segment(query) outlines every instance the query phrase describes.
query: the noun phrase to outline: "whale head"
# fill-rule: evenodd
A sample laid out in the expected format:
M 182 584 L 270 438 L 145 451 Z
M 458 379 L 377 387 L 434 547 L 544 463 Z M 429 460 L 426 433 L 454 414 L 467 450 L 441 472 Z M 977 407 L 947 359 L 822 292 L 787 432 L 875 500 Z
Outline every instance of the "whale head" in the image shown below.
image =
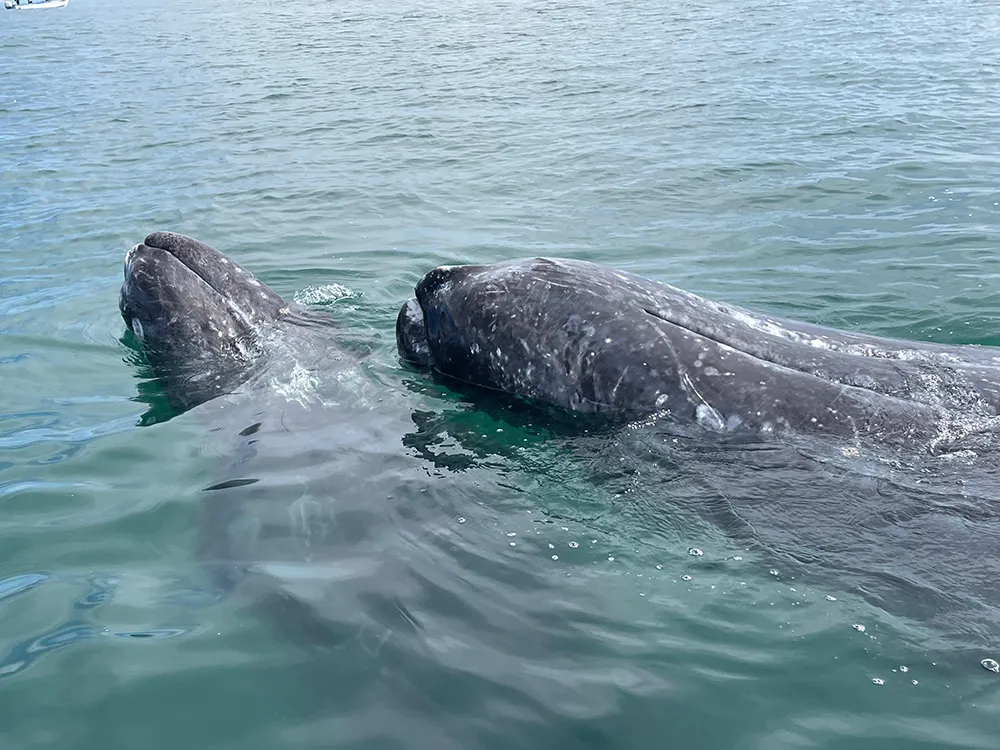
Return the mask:
M 576 412 L 629 418 L 667 408 L 678 393 L 678 375 L 666 360 L 663 372 L 644 365 L 644 350 L 652 340 L 642 326 L 634 326 L 634 317 L 647 318 L 632 292 L 622 287 L 621 280 L 591 263 L 559 259 L 534 258 L 487 265 L 441 266 L 430 271 L 415 285 L 415 296 L 401 307 L 396 322 L 397 346 L 401 359 L 451 379 Z M 621 314 L 631 308 L 631 316 Z
M 138 341 L 147 360 L 166 388 L 167 397 L 177 408 L 186 409 L 224 392 L 244 379 L 257 353 L 259 327 L 288 313 L 288 307 L 282 298 L 216 249 L 184 235 L 156 231 L 127 252 L 124 264 L 124 278 L 119 295 L 119 309 L 127 327 Z

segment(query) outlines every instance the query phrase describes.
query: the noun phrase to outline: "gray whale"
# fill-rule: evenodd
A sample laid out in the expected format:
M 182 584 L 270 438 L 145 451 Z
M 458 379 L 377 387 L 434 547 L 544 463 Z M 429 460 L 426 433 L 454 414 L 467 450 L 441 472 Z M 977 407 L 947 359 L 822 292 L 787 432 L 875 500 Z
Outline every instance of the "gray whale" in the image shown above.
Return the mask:
M 423 474 L 423 461 L 404 452 L 399 438 L 412 428 L 409 412 L 364 371 L 364 347 L 353 347 L 331 317 L 287 301 L 217 249 L 179 233 L 155 232 L 127 252 L 118 308 L 171 406 L 205 425 L 214 467 L 200 506 L 198 559 L 215 593 L 226 595 L 238 590 L 277 616 L 296 604 L 296 616 L 276 618 L 297 628 L 309 621 L 318 630 L 386 629 L 350 599 L 359 591 L 392 590 L 401 576 L 386 571 L 390 563 L 367 552 L 384 531 L 371 507 L 371 492 L 389 496 L 402 475 Z
M 537 258 L 486 265 L 443 266 L 429 271 L 416 285 L 415 296 L 400 309 L 395 329 L 400 357 L 452 379 L 568 410 L 629 420 L 659 415 L 721 431 L 747 428 L 767 435 L 793 432 L 835 435 L 847 439 L 869 437 L 888 443 L 918 443 L 939 450 L 953 450 L 991 439 L 1000 406 L 1000 351 L 976 346 L 950 346 L 876 337 L 755 313 L 738 306 L 714 302 L 674 287 L 586 261 Z

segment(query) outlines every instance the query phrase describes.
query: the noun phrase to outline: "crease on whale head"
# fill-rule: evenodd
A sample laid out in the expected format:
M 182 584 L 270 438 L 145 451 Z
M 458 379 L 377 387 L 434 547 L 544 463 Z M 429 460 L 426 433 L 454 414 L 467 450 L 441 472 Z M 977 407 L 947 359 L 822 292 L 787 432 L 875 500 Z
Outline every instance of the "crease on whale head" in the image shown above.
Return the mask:
M 250 367 L 259 355 L 259 335 L 261 327 L 290 314 L 289 304 L 252 274 L 210 246 L 184 235 L 168 232 L 154 232 L 126 253 L 119 299 L 119 310 L 126 325 L 138 341 L 152 370 L 165 387 L 167 399 L 178 409 L 185 410 L 234 388 L 249 375 Z

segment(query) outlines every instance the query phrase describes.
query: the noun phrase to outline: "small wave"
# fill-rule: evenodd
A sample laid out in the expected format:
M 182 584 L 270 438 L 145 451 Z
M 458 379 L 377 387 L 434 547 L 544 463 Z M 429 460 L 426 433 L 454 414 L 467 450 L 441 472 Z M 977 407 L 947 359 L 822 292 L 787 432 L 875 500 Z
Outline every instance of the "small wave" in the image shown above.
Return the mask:
M 296 303 L 303 305 L 326 305 L 334 303 L 342 299 L 355 298 L 361 296 L 347 287 L 340 284 L 332 283 L 319 286 L 309 286 L 296 293 L 293 298 Z

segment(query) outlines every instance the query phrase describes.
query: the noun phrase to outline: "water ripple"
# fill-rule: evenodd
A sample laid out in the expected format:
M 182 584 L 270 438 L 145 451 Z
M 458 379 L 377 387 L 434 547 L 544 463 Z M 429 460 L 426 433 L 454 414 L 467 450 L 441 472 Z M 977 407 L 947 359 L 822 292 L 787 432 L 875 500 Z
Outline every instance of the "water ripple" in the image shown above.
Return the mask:
M 0 84 L 0 622 L 4 741 L 12 747 L 349 747 L 633 747 L 672 743 L 725 748 L 857 747 L 871 743 L 990 748 L 998 712 L 982 660 L 998 656 L 991 476 L 924 468 L 861 460 L 845 470 L 795 455 L 744 455 L 701 447 L 661 454 L 638 442 L 571 441 L 515 411 L 489 412 L 397 366 L 391 326 L 400 301 L 430 266 L 548 253 L 604 262 L 750 307 L 886 335 L 998 345 L 1000 13 L 989 3 L 950 0 L 829 3 L 699 0 L 680 6 L 588 0 L 365 3 L 310 0 L 252 8 L 232 0 L 194 4 L 74 1 L 56 13 L 4 13 L 4 47 L 17 70 Z M 222 427 L 208 413 L 135 427 L 157 394 L 124 346 L 116 301 L 124 250 L 160 227 L 197 235 L 231 253 L 284 295 L 329 310 L 344 338 L 372 349 L 363 378 L 378 381 L 383 407 L 400 397 L 408 428 L 388 438 L 371 415 L 304 431 L 273 456 L 238 437 L 259 415 Z M 266 593 L 248 602 L 210 584 L 199 559 L 201 519 L 241 491 L 247 503 L 239 529 Z M 328 534 L 310 549 L 288 541 L 292 528 Z M 217 475 L 230 460 L 259 481 Z

